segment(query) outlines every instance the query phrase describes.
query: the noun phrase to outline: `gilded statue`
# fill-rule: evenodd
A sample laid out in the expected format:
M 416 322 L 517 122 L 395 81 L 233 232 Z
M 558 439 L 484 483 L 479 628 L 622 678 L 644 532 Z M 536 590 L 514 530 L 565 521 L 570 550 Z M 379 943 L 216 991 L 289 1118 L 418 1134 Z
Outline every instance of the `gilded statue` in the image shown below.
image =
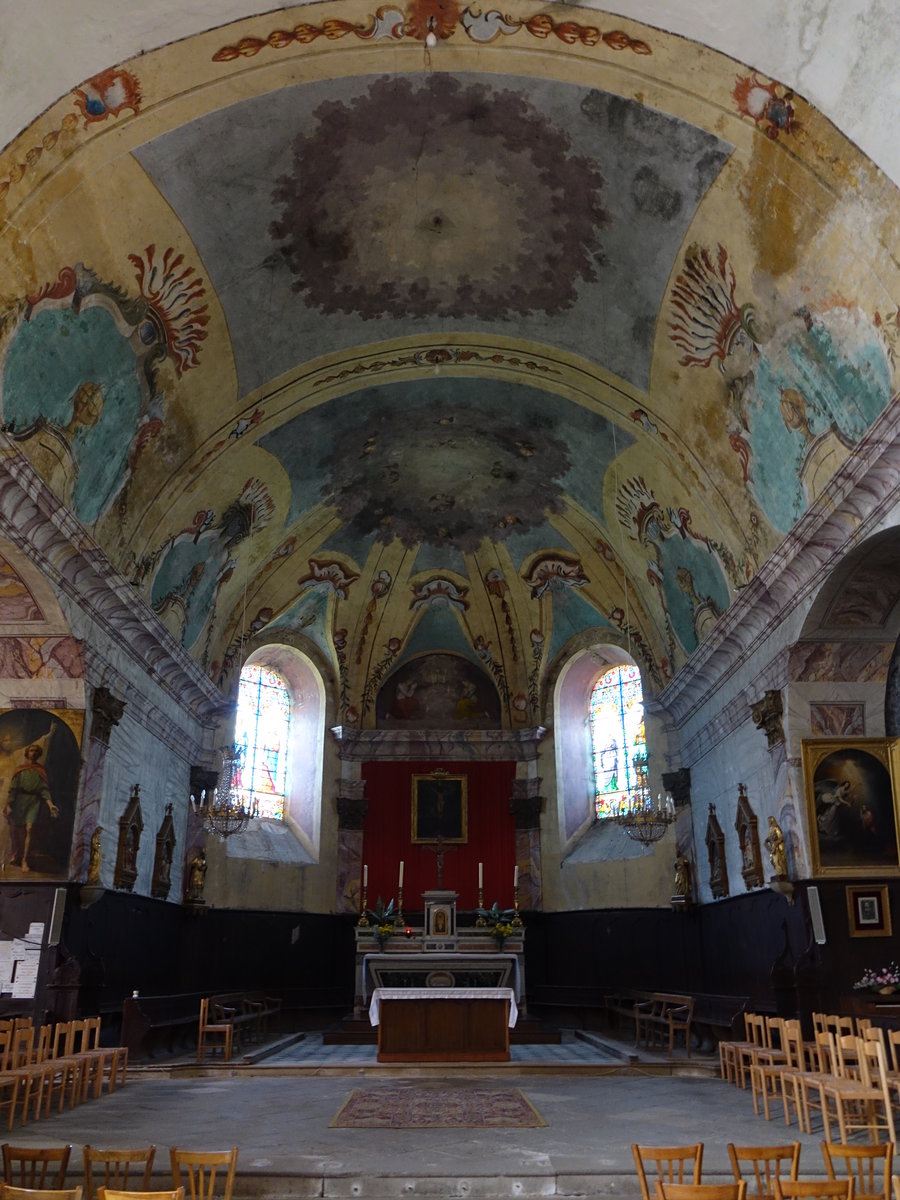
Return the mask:
M 768 821 L 769 829 L 764 843 L 768 852 L 775 877 L 788 877 L 788 870 L 785 839 L 782 831 L 774 816 L 769 816 Z
M 205 850 L 201 848 L 191 861 L 189 865 L 187 890 L 186 899 L 192 903 L 203 903 L 203 894 L 207 864 Z
M 691 871 L 689 859 L 679 851 L 676 856 L 674 867 L 674 895 L 684 897 L 691 897 Z
M 90 852 L 87 879 L 88 885 L 100 885 L 100 873 L 102 858 L 102 829 L 98 824 L 90 840 Z

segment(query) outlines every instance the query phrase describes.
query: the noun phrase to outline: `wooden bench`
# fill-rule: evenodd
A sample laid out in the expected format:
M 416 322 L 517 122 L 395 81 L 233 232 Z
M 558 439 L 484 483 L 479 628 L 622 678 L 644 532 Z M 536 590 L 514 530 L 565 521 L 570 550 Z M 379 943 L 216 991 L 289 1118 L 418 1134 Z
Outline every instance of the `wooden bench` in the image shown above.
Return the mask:
M 743 1036 L 743 1017 L 749 1003 L 749 997 L 724 994 L 692 993 L 694 1000 L 694 1006 L 692 1027 L 694 1036 L 703 1051 L 712 1053 L 716 1051 L 719 1042 L 725 1040 L 740 1040 Z
M 694 1007 L 694 998 L 690 995 L 659 993 L 651 993 L 647 999 L 634 1001 L 635 1045 L 651 1049 L 664 1046 L 667 1039 L 669 1054 L 673 1053 L 676 1033 L 684 1033 L 687 1056 L 691 1054 L 691 1024 Z
M 229 1023 L 233 1032 L 233 1043 L 236 1048 L 251 1042 L 261 1042 L 267 1034 L 269 1018 L 279 1016 L 281 1009 L 281 999 L 254 992 L 235 992 L 215 995 L 209 998 L 210 1019 L 218 1024 Z
M 196 1043 L 200 993 L 191 992 L 154 996 L 144 995 L 128 997 L 123 1002 L 121 1036 L 121 1042 L 128 1050 L 129 1057 L 133 1060 L 155 1057 L 159 1054 L 173 1055 Z

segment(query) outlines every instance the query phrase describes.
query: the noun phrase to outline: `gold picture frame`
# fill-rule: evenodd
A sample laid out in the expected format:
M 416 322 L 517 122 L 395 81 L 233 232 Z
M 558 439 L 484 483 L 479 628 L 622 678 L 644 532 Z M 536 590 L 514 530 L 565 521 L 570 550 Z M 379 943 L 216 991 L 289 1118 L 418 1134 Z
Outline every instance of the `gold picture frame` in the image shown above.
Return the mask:
M 846 889 L 850 937 L 890 937 L 892 933 L 889 890 L 886 885 L 850 885 Z
M 900 844 L 897 813 L 898 743 L 896 739 L 874 738 L 812 739 L 802 741 L 802 757 L 809 829 L 812 875 L 818 877 L 900 876 Z
M 467 809 L 467 775 L 453 775 L 440 771 L 427 775 L 412 775 L 411 838 L 412 844 L 465 844 L 468 840 Z

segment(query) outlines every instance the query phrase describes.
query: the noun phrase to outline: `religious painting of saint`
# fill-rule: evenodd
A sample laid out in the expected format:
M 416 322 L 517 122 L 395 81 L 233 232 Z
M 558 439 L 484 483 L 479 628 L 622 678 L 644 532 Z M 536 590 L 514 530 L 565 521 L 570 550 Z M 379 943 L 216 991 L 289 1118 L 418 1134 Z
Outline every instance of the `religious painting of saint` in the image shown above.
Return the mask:
M 7 880 L 38 878 L 67 879 L 80 767 L 79 736 L 83 725 L 83 713 L 57 713 L 40 709 L 14 709 L 0 712 L 0 878 Z
M 412 813 L 411 840 L 413 844 L 430 843 L 463 844 L 467 842 L 467 777 L 463 775 L 452 775 L 436 773 L 429 775 L 412 775 Z
M 887 739 L 860 738 L 837 741 L 827 739 L 804 741 L 802 745 L 813 875 L 900 874 L 895 788 L 897 746 Z

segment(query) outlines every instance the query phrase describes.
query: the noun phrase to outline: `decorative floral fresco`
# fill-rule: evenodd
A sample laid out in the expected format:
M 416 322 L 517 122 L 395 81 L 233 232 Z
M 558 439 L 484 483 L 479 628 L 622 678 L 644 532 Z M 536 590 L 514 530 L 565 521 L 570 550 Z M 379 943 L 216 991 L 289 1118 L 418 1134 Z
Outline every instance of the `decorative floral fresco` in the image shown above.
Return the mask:
M 667 687 L 692 654 L 722 637 L 728 611 L 781 545 L 853 477 L 855 456 L 891 412 L 900 281 L 887 231 L 897 227 L 898 197 L 849 142 L 785 85 L 689 41 L 576 6 L 476 10 L 448 0 L 379 7 L 343 0 L 328 10 L 297 7 L 176 42 L 128 63 L 111 63 L 67 94 L 0 155 L 0 297 L 0 419 L 18 470 L 75 540 L 121 574 L 216 687 L 228 690 L 248 645 L 281 638 L 303 648 L 335 679 L 339 722 L 367 729 L 442 720 L 459 729 L 538 726 L 547 716 L 548 685 L 572 649 L 608 641 L 640 662 L 648 695 Z M 74 678 L 84 669 L 76 646 L 15 628 L 4 644 L 10 678 Z M 834 620 L 863 624 L 893 610 L 885 573 L 874 590 L 859 582 L 836 599 Z M 812 644 L 795 654 L 796 677 L 858 669 L 849 652 Z M 31 599 L 0 562 L 0 613 L 8 623 L 33 621 Z M 820 706 L 815 719 L 830 732 L 858 728 L 859 713 Z M 860 668 L 881 670 L 881 647 Z
M 328 102 L 315 111 L 313 133 L 299 133 L 292 145 L 292 172 L 279 178 L 272 198 L 280 214 L 270 230 L 294 277 L 291 288 L 325 313 L 356 312 L 362 317 L 507 319 L 527 312 L 560 313 L 573 305 L 579 281 L 593 282 L 602 256 L 601 230 L 610 218 L 601 201 L 602 178 L 597 161 L 572 153 L 569 137 L 546 119 L 518 92 L 462 82 L 438 73 L 414 84 L 409 78 L 380 79 L 349 104 Z M 390 242 L 396 266 L 386 287 L 383 243 Z M 458 242 L 475 238 L 478 255 L 460 257 Z M 398 221 L 399 212 L 415 211 L 414 221 Z M 510 198 L 529 196 L 527 209 Z

